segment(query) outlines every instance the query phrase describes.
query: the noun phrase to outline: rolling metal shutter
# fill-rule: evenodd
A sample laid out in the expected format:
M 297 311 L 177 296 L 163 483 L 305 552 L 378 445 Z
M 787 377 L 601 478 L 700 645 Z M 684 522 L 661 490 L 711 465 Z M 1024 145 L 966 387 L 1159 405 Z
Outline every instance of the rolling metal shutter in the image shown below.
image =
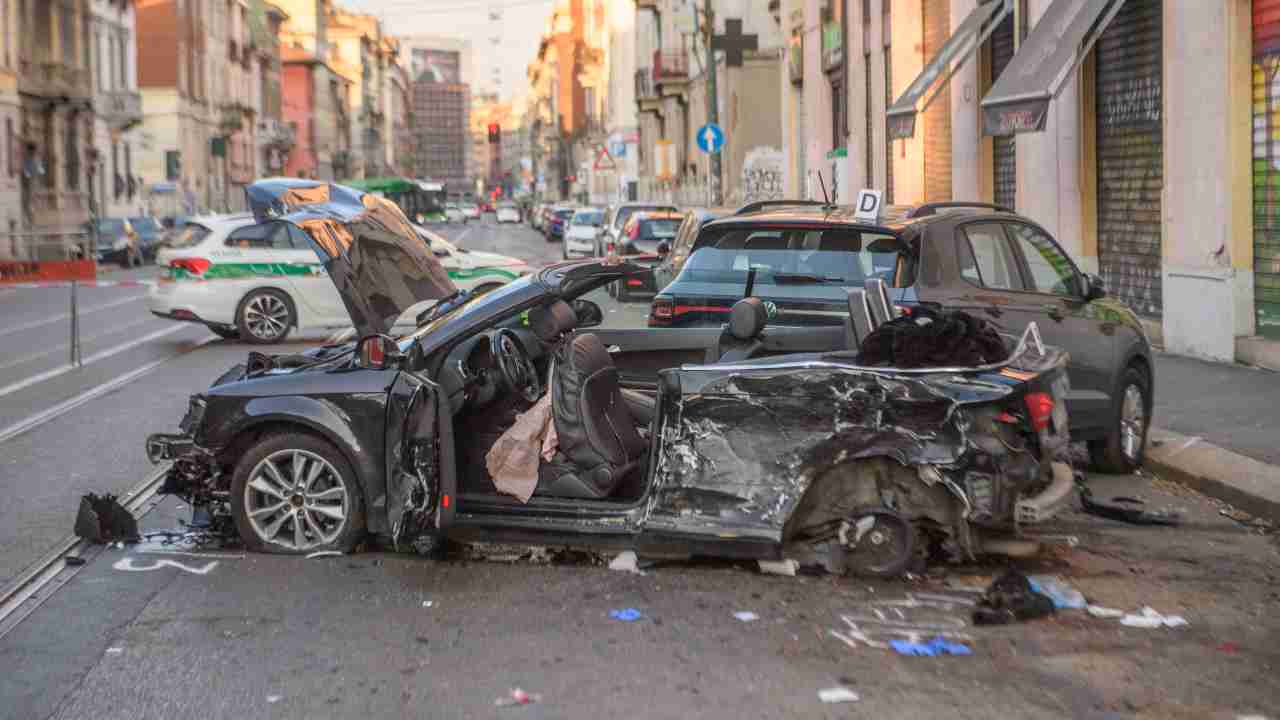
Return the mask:
M 992 137 L 994 201 L 996 204 L 1015 209 L 1016 189 L 1016 135 L 1010 134 Z M 1014 56 L 1015 48 L 1014 25 L 1014 14 L 1010 13 L 997 27 L 991 36 L 991 79 L 993 84 L 998 79 Z
M 1162 109 L 1162 19 L 1161 0 L 1128 0 L 1098 40 L 1096 50 L 1098 235 L 1100 272 L 1108 293 L 1120 299 L 1141 315 L 1158 316 L 1162 313 L 1161 276 Z
M 882 201 L 885 205 L 895 203 L 893 169 L 894 140 L 889 139 L 886 131 L 886 185 Z M 884 54 L 885 83 L 886 93 L 886 108 L 893 103 L 892 90 L 891 49 L 889 45 L 884 45 Z
M 1280 0 L 1253 0 L 1253 95 L 1252 102 L 1253 124 L 1253 166 L 1255 307 L 1258 334 L 1280 338 Z

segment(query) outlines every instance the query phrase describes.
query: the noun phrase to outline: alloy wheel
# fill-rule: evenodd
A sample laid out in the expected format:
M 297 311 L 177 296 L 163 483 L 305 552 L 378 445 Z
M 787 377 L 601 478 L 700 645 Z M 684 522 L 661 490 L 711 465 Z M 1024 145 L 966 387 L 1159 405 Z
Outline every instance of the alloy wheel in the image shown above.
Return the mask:
M 246 324 L 249 330 L 255 337 L 265 340 L 273 340 L 283 335 L 289 328 L 289 311 L 287 305 L 278 297 L 272 294 L 262 293 L 251 298 L 244 310 Z
M 307 450 L 286 449 L 271 454 L 254 467 L 244 488 L 245 513 L 253 530 L 262 541 L 298 551 L 333 543 L 343 531 L 349 512 L 346 481 L 327 460 Z
M 1141 454 L 1145 421 L 1145 413 L 1144 400 L 1141 389 L 1135 385 L 1130 384 L 1125 389 L 1122 402 L 1120 422 L 1121 450 L 1130 461 L 1136 462 Z

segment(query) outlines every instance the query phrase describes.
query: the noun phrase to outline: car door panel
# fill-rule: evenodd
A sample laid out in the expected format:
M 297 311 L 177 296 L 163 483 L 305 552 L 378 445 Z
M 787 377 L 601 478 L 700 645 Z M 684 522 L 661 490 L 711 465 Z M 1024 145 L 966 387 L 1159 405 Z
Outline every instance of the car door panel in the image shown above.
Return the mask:
M 399 372 L 388 395 L 385 451 L 386 473 L 386 492 L 384 497 L 367 498 L 367 512 L 385 511 L 393 539 L 397 545 L 419 535 L 440 532 L 451 524 L 455 512 L 456 480 L 451 420 L 448 402 L 443 402 L 440 388 L 422 375 L 407 370 Z

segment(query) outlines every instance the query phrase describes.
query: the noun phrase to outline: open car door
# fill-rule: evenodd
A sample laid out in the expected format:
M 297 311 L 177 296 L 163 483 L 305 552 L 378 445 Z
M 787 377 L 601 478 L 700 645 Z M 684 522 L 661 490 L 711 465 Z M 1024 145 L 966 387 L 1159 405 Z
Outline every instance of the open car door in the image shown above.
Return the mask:
M 387 488 L 385 498 L 388 521 L 396 547 L 412 542 L 416 537 L 440 533 L 452 523 L 455 511 L 456 481 L 451 419 L 439 387 L 424 376 L 410 371 L 400 371 L 390 391 L 387 408 L 387 435 L 385 444 Z M 369 510 L 376 510 L 376 502 Z

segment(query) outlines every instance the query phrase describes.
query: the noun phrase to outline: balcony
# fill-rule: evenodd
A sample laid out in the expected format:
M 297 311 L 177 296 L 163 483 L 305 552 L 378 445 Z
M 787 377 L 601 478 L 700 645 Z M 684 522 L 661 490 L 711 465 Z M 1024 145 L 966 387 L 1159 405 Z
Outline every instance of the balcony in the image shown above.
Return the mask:
M 138 124 L 143 120 L 142 101 L 141 95 L 137 92 L 131 91 L 105 91 L 99 93 L 95 98 L 95 114 L 104 121 L 110 129 L 117 131 L 124 131 Z
M 652 72 L 653 80 L 656 85 L 673 82 L 688 82 L 688 63 L 687 54 L 682 50 L 655 50 L 653 56 Z
M 259 120 L 257 137 L 262 147 L 282 152 L 286 152 L 295 145 L 295 131 L 292 125 L 274 118 L 264 118 Z
M 635 3 L 637 10 L 646 10 L 644 9 L 652 10 L 656 12 L 661 12 L 661 0 L 635 0 Z
M 63 98 L 75 100 L 82 99 L 89 99 L 91 95 L 88 72 L 61 61 L 49 61 L 35 62 L 24 60 L 20 64 L 20 71 L 18 76 L 19 92 L 29 95 L 52 99 Z

